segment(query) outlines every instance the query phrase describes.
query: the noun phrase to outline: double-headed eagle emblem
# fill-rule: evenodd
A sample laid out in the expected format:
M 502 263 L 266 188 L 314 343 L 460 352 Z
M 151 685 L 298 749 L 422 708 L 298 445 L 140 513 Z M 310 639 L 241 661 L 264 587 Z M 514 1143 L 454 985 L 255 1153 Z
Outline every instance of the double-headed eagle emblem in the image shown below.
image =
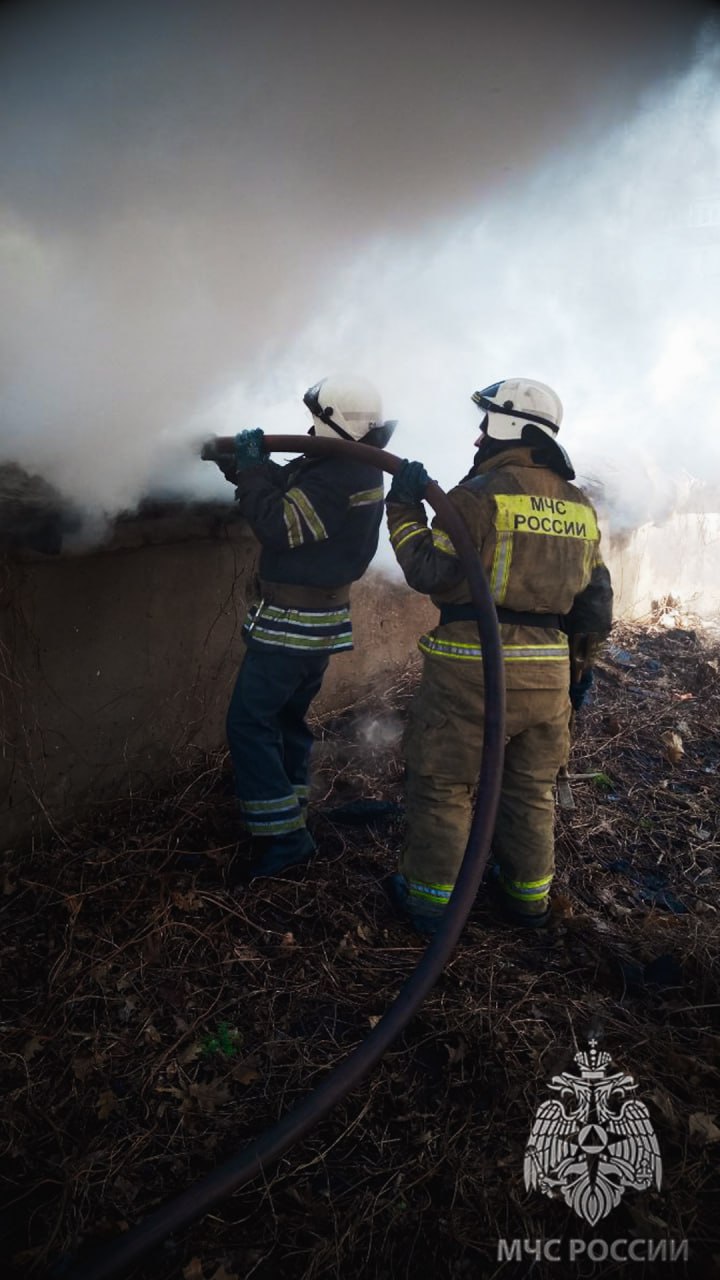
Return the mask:
M 558 1193 L 577 1214 L 593 1226 L 618 1205 L 626 1189 L 646 1190 L 653 1184 L 660 1189 L 663 1168 L 657 1140 L 646 1105 L 637 1098 L 626 1096 L 637 1088 L 632 1077 L 621 1073 L 606 1075 L 612 1059 L 608 1053 L 598 1051 L 597 1039 L 589 1038 L 589 1051 L 574 1055 L 581 1075 L 566 1073 L 554 1077 L 548 1087 L 559 1095 L 540 1104 L 525 1152 L 524 1169 L 525 1186 L 552 1197 Z

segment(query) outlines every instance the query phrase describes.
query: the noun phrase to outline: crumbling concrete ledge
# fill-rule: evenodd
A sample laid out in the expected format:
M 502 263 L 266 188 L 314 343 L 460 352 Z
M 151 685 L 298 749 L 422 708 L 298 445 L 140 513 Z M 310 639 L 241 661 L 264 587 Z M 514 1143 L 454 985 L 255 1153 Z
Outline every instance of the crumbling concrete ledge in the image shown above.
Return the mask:
M 9 551 L 0 562 L 0 850 L 26 847 L 49 826 L 62 827 L 93 802 L 158 786 L 174 772 L 224 744 L 224 716 L 244 647 L 240 632 L 248 598 L 252 596 L 259 547 L 233 507 L 215 503 L 183 508 L 170 505 L 116 522 L 103 545 L 79 553 L 48 556 L 31 551 Z M 427 599 L 372 570 L 353 590 L 354 652 L 333 656 L 318 708 L 344 707 L 371 688 L 391 679 L 416 653 L 416 638 L 436 616 Z

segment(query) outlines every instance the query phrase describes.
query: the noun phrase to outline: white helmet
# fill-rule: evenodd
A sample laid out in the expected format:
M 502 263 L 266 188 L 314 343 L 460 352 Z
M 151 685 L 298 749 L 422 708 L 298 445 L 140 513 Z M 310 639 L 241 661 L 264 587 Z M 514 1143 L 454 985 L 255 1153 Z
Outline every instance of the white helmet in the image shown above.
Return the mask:
M 381 418 L 382 408 L 379 392 L 369 381 L 361 377 L 341 375 L 324 378 L 307 390 L 302 400 L 312 414 L 315 434 L 319 436 L 334 437 L 357 441 L 361 440 L 373 429 L 384 425 Z
M 562 404 L 556 393 L 547 385 L 538 381 L 520 378 L 511 378 L 496 383 L 472 394 L 472 400 L 486 413 L 485 432 L 491 439 L 500 440 L 522 439 L 523 427 L 533 425 L 555 441 L 562 418 Z

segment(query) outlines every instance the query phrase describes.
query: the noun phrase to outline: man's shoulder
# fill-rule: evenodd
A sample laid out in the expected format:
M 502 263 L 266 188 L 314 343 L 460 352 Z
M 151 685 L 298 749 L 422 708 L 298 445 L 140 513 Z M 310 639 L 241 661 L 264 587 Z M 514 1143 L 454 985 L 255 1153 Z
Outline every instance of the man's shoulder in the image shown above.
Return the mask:
M 469 496 L 478 500 L 491 500 L 500 495 L 518 496 L 525 494 L 565 500 L 592 507 L 592 501 L 581 488 L 560 477 L 551 469 L 539 466 L 528 467 L 509 460 L 505 465 L 496 466 L 490 470 L 471 473 L 460 481 L 450 493 L 464 501 Z
M 591 498 L 585 490 L 580 486 L 567 481 L 563 481 L 563 486 L 572 500 L 594 508 Z
M 311 457 L 305 454 L 294 464 L 289 465 L 298 465 L 306 472 L 339 473 L 356 474 L 359 470 L 375 470 L 367 464 L 353 459 L 348 459 L 336 456 Z
M 306 459 L 305 465 L 292 472 L 285 488 L 306 488 L 315 501 L 323 502 L 328 508 L 345 506 L 360 494 L 366 497 L 372 491 L 378 490 L 378 500 L 382 499 L 383 485 L 383 471 L 366 463 L 334 457 Z
M 508 491 L 509 486 L 511 491 L 516 491 L 520 484 L 518 473 L 520 469 L 509 463 L 504 466 L 499 466 L 487 471 L 471 472 L 458 483 L 452 492 L 472 495 L 479 498 L 491 496 L 495 493 Z
M 380 484 L 382 477 L 382 466 L 375 467 L 371 464 L 361 461 L 339 457 L 311 460 L 317 464 L 317 474 L 321 474 L 324 479 L 331 478 L 333 482 L 344 488 L 354 489 L 360 487 L 369 487 L 370 483 Z

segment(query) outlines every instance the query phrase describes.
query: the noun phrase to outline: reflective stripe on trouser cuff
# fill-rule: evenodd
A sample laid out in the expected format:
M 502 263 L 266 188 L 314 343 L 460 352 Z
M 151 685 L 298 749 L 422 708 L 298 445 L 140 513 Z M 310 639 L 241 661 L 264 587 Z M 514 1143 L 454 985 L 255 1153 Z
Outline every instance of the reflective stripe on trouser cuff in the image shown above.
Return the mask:
M 262 835 L 284 834 L 304 827 L 305 821 L 297 796 L 293 791 L 292 795 L 270 800 L 241 800 L 241 807 L 245 826 L 251 834 Z
M 309 786 L 305 785 L 298 785 L 293 788 L 298 802 L 301 806 L 305 806 L 308 804 L 309 790 Z
M 440 908 L 446 907 L 454 888 L 454 884 L 446 884 L 430 883 L 413 880 L 408 880 L 409 897 L 410 903 L 424 907 L 433 906 Z
M 500 884 L 504 892 L 516 900 L 535 903 L 540 902 L 547 898 L 553 878 L 551 875 L 535 881 L 523 882 L 509 879 L 501 873 L 499 877 Z

